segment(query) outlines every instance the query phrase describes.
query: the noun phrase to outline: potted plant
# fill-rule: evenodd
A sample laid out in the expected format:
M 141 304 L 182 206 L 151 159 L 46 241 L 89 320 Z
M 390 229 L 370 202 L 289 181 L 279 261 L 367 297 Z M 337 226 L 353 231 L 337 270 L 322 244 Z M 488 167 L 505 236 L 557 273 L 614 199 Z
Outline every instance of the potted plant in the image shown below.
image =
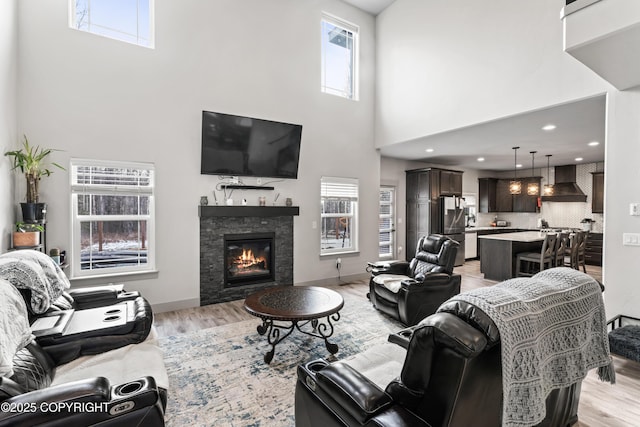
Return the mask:
M 23 214 L 23 220 L 26 222 L 32 222 L 44 220 L 44 214 L 46 211 L 46 204 L 39 203 L 39 182 L 42 176 L 49 176 L 52 172 L 47 166 L 46 160 L 49 155 L 56 150 L 30 145 L 26 136 L 24 136 L 23 146 L 17 150 L 5 152 L 5 155 L 13 158 L 12 170 L 19 169 L 25 175 L 26 181 L 26 203 L 21 203 Z M 55 162 L 50 164 L 64 170 L 64 168 Z
M 37 247 L 40 243 L 40 233 L 44 231 L 44 227 L 39 224 L 16 222 L 16 229 L 13 233 L 13 247 L 17 248 Z

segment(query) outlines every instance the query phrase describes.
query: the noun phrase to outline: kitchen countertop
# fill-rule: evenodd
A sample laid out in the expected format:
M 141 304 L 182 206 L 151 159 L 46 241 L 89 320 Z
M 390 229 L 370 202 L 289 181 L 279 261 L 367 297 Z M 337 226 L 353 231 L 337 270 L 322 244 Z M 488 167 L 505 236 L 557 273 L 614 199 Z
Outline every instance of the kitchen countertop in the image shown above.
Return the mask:
M 465 228 L 465 232 L 467 233 L 471 233 L 480 231 L 497 230 L 519 230 L 523 228 L 513 227 L 503 227 L 487 226 L 485 227 L 469 227 Z
M 500 240 L 504 241 L 521 242 L 531 242 L 542 241 L 548 233 L 544 233 L 539 231 L 526 231 L 522 232 L 504 233 L 497 234 L 478 236 L 478 238 L 483 239 Z

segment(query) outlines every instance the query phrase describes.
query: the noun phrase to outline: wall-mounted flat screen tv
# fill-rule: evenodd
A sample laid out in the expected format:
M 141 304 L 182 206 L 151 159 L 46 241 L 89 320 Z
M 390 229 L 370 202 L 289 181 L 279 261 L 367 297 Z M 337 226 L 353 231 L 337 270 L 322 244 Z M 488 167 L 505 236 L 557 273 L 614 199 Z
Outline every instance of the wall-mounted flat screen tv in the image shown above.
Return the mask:
M 297 179 L 302 129 L 302 125 L 293 124 L 260 119 L 213 112 L 203 111 L 202 120 L 202 136 L 201 173 L 219 175 L 268 177 Z

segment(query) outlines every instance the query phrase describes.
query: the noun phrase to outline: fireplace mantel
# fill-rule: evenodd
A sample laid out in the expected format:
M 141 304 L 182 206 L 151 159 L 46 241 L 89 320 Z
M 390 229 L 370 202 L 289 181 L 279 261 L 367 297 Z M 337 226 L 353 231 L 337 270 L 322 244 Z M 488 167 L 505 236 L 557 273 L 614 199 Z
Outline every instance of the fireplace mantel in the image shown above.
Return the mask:
M 199 208 L 199 218 L 220 217 L 265 217 L 288 216 L 299 216 L 299 207 L 295 206 L 201 206 Z

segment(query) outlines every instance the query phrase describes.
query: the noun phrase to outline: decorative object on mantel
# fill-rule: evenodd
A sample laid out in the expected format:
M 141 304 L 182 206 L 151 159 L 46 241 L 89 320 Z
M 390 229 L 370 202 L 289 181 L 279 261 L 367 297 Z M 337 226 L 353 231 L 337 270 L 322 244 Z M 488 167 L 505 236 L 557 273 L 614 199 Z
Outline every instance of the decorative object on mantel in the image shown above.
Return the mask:
M 259 206 L 266 206 L 266 197 L 262 196 L 260 196 L 258 200 L 259 200 Z
M 206 196 L 201 196 L 200 199 L 200 205 L 204 206 L 208 205 L 208 197 Z
M 292 205 L 292 199 L 290 198 L 286 198 L 285 203 L 285 204 L 287 207 L 291 207 Z
M 546 154 L 547 160 L 547 184 L 544 185 L 544 189 L 543 192 L 545 196 L 548 196 L 553 195 L 554 191 L 554 187 L 550 182 L 550 157 L 553 155 L 548 154 L 547 156 Z
M 273 201 L 273 202 L 274 207 L 280 195 L 280 193 L 278 193 L 275 197 Z
M 33 223 L 39 221 L 43 221 L 46 210 L 46 204 L 39 202 L 39 182 L 42 176 L 48 176 L 53 172 L 45 166 L 45 161 L 52 152 L 57 150 L 30 145 L 25 134 L 24 137 L 23 146 L 17 150 L 4 152 L 4 156 L 13 157 L 12 170 L 19 169 L 25 175 L 26 181 L 26 203 L 21 203 L 23 215 L 23 221 Z M 63 170 L 66 170 L 61 165 L 52 162 L 51 164 Z
M 521 147 L 513 147 L 514 153 L 514 179 L 510 182 L 509 189 L 510 194 L 515 195 L 517 195 L 521 193 L 521 182 L 517 180 L 517 150 Z
M 534 173 L 534 159 L 535 153 L 538 151 L 531 151 L 530 153 L 532 156 L 532 170 L 531 174 L 532 178 L 532 181 L 528 183 L 527 188 L 527 194 L 532 196 L 536 196 L 539 195 L 539 187 L 538 183 L 533 181 Z

